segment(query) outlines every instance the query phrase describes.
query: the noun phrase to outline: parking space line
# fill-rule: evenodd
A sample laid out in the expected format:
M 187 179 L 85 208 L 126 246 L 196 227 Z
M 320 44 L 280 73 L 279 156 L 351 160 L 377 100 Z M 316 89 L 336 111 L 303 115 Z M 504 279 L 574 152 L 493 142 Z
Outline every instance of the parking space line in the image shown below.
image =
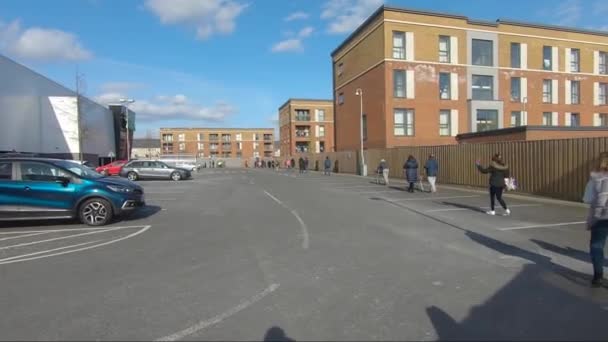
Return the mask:
M 368 184 L 366 185 L 362 185 L 348 186 L 338 187 L 334 187 L 334 189 L 343 190 L 361 188 L 375 188 L 373 187 L 379 188 L 382 186 L 378 185 L 372 184 Z
M 514 227 L 498 228 L 498 230 L 503 231 L 521 230 L 525 229 L 544 228 L 560 227 L 565 226 L 569 226 L 585 224 L 588 222 L 584 221 L 579 221 L 577 222 L 567 222 L 563 223 L 547 224 L 532 225 L 526 226 Z
M 442 209 L 435 209 L 424 211 L 428 213 L 435 212 L 440 212 L 459 211 L 463 211 L 472 210 L 469 208 L 446 208 Z M 540 204 L 522 204 L 518 205 L 511 205 L 507 206 L 510 208 L 521 207 L 536 207 L 543 206 Z M 491 208 L 489 207 L 479 207 L 479 209 L 488 210 Z
M 387 198 L 387 200 L 395 201 L 399 202 L 400 201 L 424 201 L 441 200 L 450 199 L 465 198 L 469 198 L 482 197 L 479 195 L 470 195 L 466 196 L 460 196 L 440 197 L 435 197 L 415 198 L 406 198 L 402 199 L 394 198 Z
M 147 198 L 147 200 L 156 201 L 175 201 L 178 199 L 174 198 Z
M 37 230 L 31 231 L 33 230 L 23 231 L 1 232 L 0 235 L 13 234 L 41 233 L 71 232 L 78 231 L 88 231 L 103 230 L 107 230 L 111 228 L 119 229 L 138 228 L 143 226 L 121 226 L 117 227 L 108 226 L 104 227 L 93 227 L 75 228 L 59 229 L 41 230 Z
M 143 233 L 152 227 L 149 225 L 144 226 L 132 226 L 126 228 L 141 228 L 141 229 L 133 233 L 126 236 L 98 244 L 85 246 L 74 250 L 70 250 L 51 254 L 47 254 L 39 256 L 35 256 L 30 258 L 22 258 L 15 260 L 11 260 L 3 262 L 0 261 L 0 265 L 5 264 L 16 263 L 20 262 L 33 260 L 40 259 L 61 255 L 78 252 L 95 248 L 111 244 L 131 238 Z
M 299 224 L 301 229 L 302 241 L 302 248 L 306 250 L 309 248 L 309 233 L 306 224 L 295 210 L 290 208 L 285 204 L 267 191 L 263 192 L 272 199 L 278 204 L 288 210 L 289 210 L 292 215 L 296 218 Z
M 32 253 L 26 254 L 0 259 L 0 264 L 1 264 L 7 261 L 12 260 L 19 259 L 32 256 L 37 255 L 43 254 L 56 251 L 63 250 L 70 248 L 93 244 L 103 240 L 94 240 L 96 241 L 92 241 L 61 247 Z
M 34 236 L 45 234 L 47 234 L 50 232 L 35 232 L 37 233 L 27 234 L 21 234 L 17 236 L 15 236 L 4 238 L 0 238 L 0 241 L 4 241 L 9 240 L 22 238 Z
M 102 233 L 121 229 L 123 228 L 110 228 L 108 229 L 102 230 L 98 230 L 90 232 L 83 233 L 72 235 L 42 240 L 32 242 L 24 243 L 13 245 L 8 246 L 0 247 L 0 250 L 3 250 L 13 248 L 28 246 L 43 243 L 60 240 L 73 238 L 77 237 L 90 235 Z

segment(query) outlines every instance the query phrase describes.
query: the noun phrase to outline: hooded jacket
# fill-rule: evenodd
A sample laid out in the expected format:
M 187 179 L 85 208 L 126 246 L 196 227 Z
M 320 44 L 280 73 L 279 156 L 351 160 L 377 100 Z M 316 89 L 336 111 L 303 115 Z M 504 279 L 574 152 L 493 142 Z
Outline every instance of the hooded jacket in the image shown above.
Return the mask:
M 584 193 L 583 202 L 590 205 L 589 216 L 588 214 L 587 223 L 589 230 L 599 221 L 608 220 L 608 172 L 592 172 Z
M 492 186 L 502 188 L 506 186 L 505 182 L 505 178 L 509 178 L 510 177 L 508 165 L 504 164 L 500 164 L 494 161 L 492 161 L 489 166 L 485 168 L 480 165 L 476 165 L 479 171 L 485 174 L 490 174 L 489 183 Z

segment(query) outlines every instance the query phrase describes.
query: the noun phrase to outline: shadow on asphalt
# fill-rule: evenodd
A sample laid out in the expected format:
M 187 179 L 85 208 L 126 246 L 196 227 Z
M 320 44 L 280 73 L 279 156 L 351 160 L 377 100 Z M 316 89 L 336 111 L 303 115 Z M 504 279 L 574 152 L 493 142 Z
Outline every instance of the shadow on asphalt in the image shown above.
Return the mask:
M 559 254 L 570 257 L 583 262 L 591 263 L 590 257 L 589 253 L 576 249 L 569 247 L 564 248 L 547 242 L 535 239 L 529 240 L 533 242 L 540 247 L 546 250 Z M 608 268 L 608 260 L 606 260 L 604 265 Z
M 473 206 L 460 203 L 450 202 L 448 202 L 444 201 L 440 203 L 448 206 L 452 206 L 457 208 L 466 209 L 476 212 L 485 213 L 485 210 L 482 209 L 476 206 Z
M 523 259 L 532 263 L 524 266 L 520 272 L 503 287 L 482 304 L 471 308 L 469 315 L 463 320 L 459 322 L 438 306 L 427 307 L 426 312 L 436 331 L 439 340 L 607 340 L 608 332 L 604 327 L 608 316 L 608 311 L 593 299 L 601 298 L 606 295 L 606 289 L 590 289 L 590 276 L 577 272 L 556 264 L 548 257 L 531 252 L 474 232 L 466 231 L 465 235 L 475 242 L 502 254 Z
M 132 221 L 146 218 L 154 215 L 163 209 L 159 206 L 153 205 L 147 205 L 144 207 L 138 209 L 140 210 L 135 210 L 134 212 L 124 215 L 123 216 L 118 218 L 116 221 L 120 222 L 121 221 Z
M 295 340 L 288 337 L 283 329 L 279 327 L 275 326 L 272 327 L 266 331 L 263 341 L 266 342 L 295 342 Z

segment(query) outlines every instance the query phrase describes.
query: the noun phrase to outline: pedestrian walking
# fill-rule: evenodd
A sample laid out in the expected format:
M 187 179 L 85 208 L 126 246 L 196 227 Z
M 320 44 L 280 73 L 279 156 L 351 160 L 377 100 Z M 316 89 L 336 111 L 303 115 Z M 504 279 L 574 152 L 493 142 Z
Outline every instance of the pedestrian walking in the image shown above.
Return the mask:
M 503 160 L 501 155 L 497 153 L 493 156 L 489 166 L 485 168 L 481 166 L 480 161 L 476 161 L 476 165 L 479 171 L 485 174 L 490 174 L 489 181 L 490 205 L 490 211 L 485 212 L 490 215 L 495 215 L 495 201 L 498 201 L 504 210 L 504 215 L 507 216 L 511 214 L 511 212 L 506 203 L 502 197 L 506 184 L 505 179 L 508 179 L 510 175 L 508 165 Z
M 377 170 L 378 176 L 383 178 L 384 184 L 388 186 L 389 181 L 388 179 L 389 171 L 388 164 L 385 159 L 381 159 L 380 163 Z
M 298 161 L 299 171 L 300 174 L 303 174 L 304 172 L 305 162 L 303 158 L 301 156 Z
M 327 155 L 326 158 L 324 162 L 324 175 L 330 176 L 331 174 L 331 161 Z
M 291 158 L 290 162 L 291 168 L 295 168 L 296 167 L 295 160 L 294 158 Z
M 308 157 L 305 157 L 304 162 L 304 172 L 307 173 L 309 166 L 309 161 Z
M 434 154 L 430 154 L 428 159 L 426 162 L 424 167 L 426 172 L 427 179 L 431 187 L 431 192 L 434 193 L 437 191 L 436 188 L 436 179 L 438 172 L 438 162 L 435 157 Z
M 417 181 L 418 183 L 418 170 L 419 166 L 417 161 L 413 155 L 409 155 L 409 156 L 403 167 L 406 179 L 409 184 L 408 192 L 413 193 L 414 191 L 414 186 Z
M 590 178 L 586 186 L 583 201 L 590 205 L 587 221 L 587 227 L 590 231 L 590 256 L 593 267 L 593 276 L 591 284 L 592 287 L 600 287 L 605 283 L 603 271 L 605 257 L 604 252 L 608 231 L 608 159 L 603 159 L 600 164 L 597 170 L 591 173 Z

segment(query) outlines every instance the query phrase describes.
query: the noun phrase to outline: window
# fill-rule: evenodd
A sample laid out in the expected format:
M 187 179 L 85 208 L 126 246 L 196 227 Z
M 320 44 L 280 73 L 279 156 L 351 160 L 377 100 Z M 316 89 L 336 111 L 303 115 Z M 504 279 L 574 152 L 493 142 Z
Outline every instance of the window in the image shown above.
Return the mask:
M 235 135 L 235 140 L 238 141 L 242 141 L 242 135 L 243 134 L 239 133 Z
M 185 143 L 179 143 L 179 151 L 185 151 Z
M 171 134 L 163 134 L 162 136 L 162 140 L 165 142 L 173 142 L 173 135 Z
M 451 59 L 450 52 L 451 54 L 450 37 L 448 36 L 439 36 L 439 62 L 445 63 L 449 63 Z
M 240 151 L 242 150 L 243 144 L 242 142 L 237 142 L 237 150 Z
M 325 126 L 321 125 L 319 127 L 319 135 L 317 136 L 321 137 L 325 137 Z
M 310 121 L 310 114 L 309 110 L 306 110 L 296 109 L 296 121 Z M 255 133 L 254 135 L 257 137 L 257 136 Z M 255 139 L 253 140 L 257 140 L 259 139 Z
M 256 150 L 259 148 L 259 143 L 255 142 L 253 144 L 253 149 Z
M 404 70 L 394 70 L 393 74 L 394 88 L 394 97 L 402 98 L 406 96 L 406 71 Z
M 599 66 L 598 71 L 599 69 L 599 74 L 606 75 L 608 74 L 608 52 L 599 52 Z
M 394 31 L 393 34 L 393 58 L 398 59 L 404 59 L 406 58 L 405 49 L 405 33 L 403 32 Z
M 553 126 L 553 113 L 551 112 L 544 112 L 542 118 L 542 125 L 545 126 Z
M 448 73 L 440 73 L 439 76 L 439 83 L 440 99 L 448 100 L 451 99 L 451 88 L 450 90 L 451 85 L 450 74 Z
M 198 151 L 204 150 L 204 143 L 198 143 L 197 149 L 200 150 Z
M 218 149 L 219 145 L 218 143 L 210 143 L 210 150 L 214 151 Z
M 362 124 L 363 136 L 363 140 L 367 140 L 367 116 L 364 114 L 363 113 L 362 120 Z
M 342 93 L 340 93 L 338 97 L 338 104 L 340 105 L 344 104 L 344 94 Z
M 598 101 L 600 105 L 604 105 L 608 104 L 608 83 L 599 83 L 598 97 Z
M 257 151 L 253 153 L 253 157 L 255 158 L 259 158 L 260 156 L 260 152 L 257 152 Z
M 571 104 L 579 104 L 580 102 L 580 81 L 571 81 Z
M 318 121 L 325 121 L 325 110 L 323 109 L 319 109 L 317 112 L 318 117 Z
M 197 134 L 197 140 L 200 141 L 205 140 L 203 139 L 204 137 L 202 133 L 198 133 L 200 134 Z
M 230 150 L 231 148 L 231 143 L 227 142 L 223 142 L 222 145 L 222 150 Z
M 254 132 L 252 136 L 254 141 L 256 141 L 260 140 L 260 138 L 259 134 L 255 133 Z M 306 121 L 310 120 L 309 119 L 309 115 L 308 118 L 308 120 L 304 120 Z M 304 111 L 307 113 L 308 113 L 308 111 Z
M 523 125 L 522 124 L 522 112 L 520 111 L 512 111 L 511 114 L 511 121 L 510 123 L 511 127 L 515 127 Z
M 573 127 L 580 127 L 580 113 L 571 113 L 570 118 L 570 126 Z
M 231 140 L 231 135 L 229 134 L 222 134 L 222 141 L 225 142 L 230 142 Z
M 602 113 L 604 114 L 599 114 L 599 126 L 606 127 L 608 127 L 608 114 Z
M 473 100 L 493 100 L 493 76 L 477 75 L 472 75 L 472 96 Z
M 218 141 L 219 139 L 219 135 L 217 134 L 209 134 L 209 140 L 212 141 Z
M 8 180 L 12 179 L 12 162 L 0 162 L 0 180 Z
M 60 177 L 71 177 L 68 173 L 52 165 L 44 163 L 34 162 L 27 162 L 23 161 L 25 162 L 21 162 L 21 179 L 25 181 L 31 181 L 52 182 L 56 181 Z
M 264 141 L 270 141 L 274 140 L 272 138 L 272 134 L 264 134 L 263 137 Z
M 578 49 L 571 49 L 570 52 L 570 71 L 573 72 L 579 72 L 580 70 L 580 50 Z
M 521 102 L 521 78 L 519 77 L 512 77 L 511 80 L 511 101 L 516 102 Z
M 183 133 L 179 134 L 178 135 L 178 141 L 182 142 L 185 141 L 185 134 Z
M 498 129 L 498 110 L 477 110 L 477 132 L 485 131 L 494 130 Z
M 394 135 L 399 136 L 414 136 L 414 110 L 408 109 L 396 109 L 394 112 Z
M 493 66 L 493 42 L 489 40 L 472 39 L 472 65 L 489 66 Z
M 326 142 L 322 141 L 320 142 L 319 143 L 319 152 L 321 153 L 325 152 L 325 143 Z
M 552 80 L 548 79 L 544 79 L 546 80 L 543 80 L 543 103 L 551 103 L 552 101 Z
M 439 114 L 439 135 L 442 136 L 450 136 L 451 130 L 450 124 L 451 120 L 451 111 L 449 110 L 441 110 Z
M 343 64 L 342 62 L 338 64 L 337 72 L 338 76 L 341 76 L 343 72 Z
M 510 53 L 511 61 L 511 67 L 514 68 L 521 68 L 521 44 L 519 43 L 511 43 L 510 47 L 511 55 Z
M 236 157 L 238 158 L 242 158 L 242 152 L 241 151 L 237 151 L 236 153 Z
M 543 69 L 546 70 L 552 70 L 552 47 L 550 46 L 543 46 Z

